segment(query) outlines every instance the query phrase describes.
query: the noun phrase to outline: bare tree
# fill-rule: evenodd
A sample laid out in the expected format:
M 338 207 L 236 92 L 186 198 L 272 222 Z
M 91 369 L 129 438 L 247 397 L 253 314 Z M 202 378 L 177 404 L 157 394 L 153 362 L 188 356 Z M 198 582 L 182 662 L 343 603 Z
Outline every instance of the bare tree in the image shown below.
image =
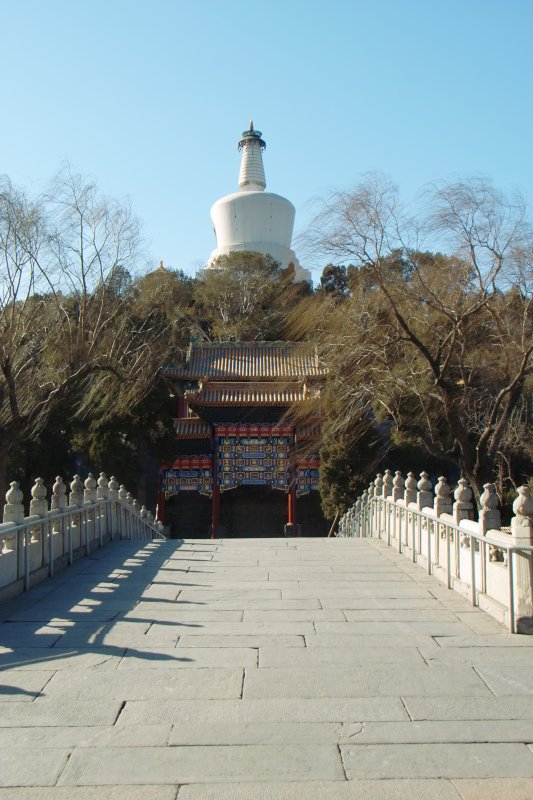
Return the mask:
M 393 422 L 400 433 L 415 436 L 431 453 L 455 459 L 479 493 L 485 480 L 491 479 L 527 390 L 533 367 L 532 264 L 533 242 L 523 203 L 515 198 L 509 202 L 488 183 L 480 180 L 434 188 L 425 198 L 429 211 L 424 220 L 412 218 L 401 207 L 396 189 L 384 179 L 372 177 L 352 192 L 334 194 L 320 211 L 307 237 L 307 245 L 339 264 L 347 259 L 359 269 L 352 283 L 352 299 L 342 306 L 321 307 L 329 322 L 322 340 L 336 372 L 336 390 L 344 400 L 345 418 L 339 424 L 346 425 L 369 408 Z M 428 239 L 449 248 L 449 257 L 422 250 Z
M 5 490 L 8 449 L 31 439 L 43 429 L 54 410 L 68 399 L 68 414 L 81 417 L 108 404 L 126 408 L 144 396 L 152 386 L 158 368 L 166 357 L 164 332 L 150 317 L 140 317 L 121 295 L 120 285 L 141 258 L 140 226 L 128 208 L 101 196 L 94 185 L 86 182 L 65 168 L 55 182 L 52 191 L 44 197 L 32 201 L 5 179 L 0 190 L 0 491 Z

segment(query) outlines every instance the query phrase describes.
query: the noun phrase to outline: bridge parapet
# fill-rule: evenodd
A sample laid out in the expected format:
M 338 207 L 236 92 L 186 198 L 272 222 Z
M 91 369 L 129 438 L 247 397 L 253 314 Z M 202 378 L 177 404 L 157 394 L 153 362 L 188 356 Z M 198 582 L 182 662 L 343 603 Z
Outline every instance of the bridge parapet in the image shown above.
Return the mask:
M 514 515 L 509 528 L 502 528 L 495 484 L 485 484 L 476 514 L 472 489 L 466 479 L 460 478 L 453 492 L 445 476 L 439 478 L 434 490 L 427 472 L 421 471 L 419 482 L 411 471 L 404 483 L 400 472 L 396 474 L 391 495 L 388 488 L 383 492 L 384 482 L 380 473 L 340 520 L 337 536 L 375 538 L 397 548 L 398 552 L 425 566 L 428 574 L 437 576 L 451 589 L 469 597 L 474 606 L 478 605 L 500 621 L 507 624 L 511 632 L 533 631 L 533 501 L 528 485 L 521 486 L 513 505 Z
M 3 518 L 0 528 L 0 600 L 12 596 L 53 575 L 55 571 L 71 564 L 74 560 L 111 541 L 122 539 L 141 540 L 164 539 L 163 525 L 123 487 L 119 490 L 115 477 L 109 479 L 101 472 L 98 482 L 90 473 L 84 483 L 78 475 L 71 481 L 69 495 L 61 476 L 54 482 L 49 509 L 44 479 L 37 478 L 31 492 L 29 515 L 25 516 L 23 494 L 17 482 L 12 482 L 6 496 Z

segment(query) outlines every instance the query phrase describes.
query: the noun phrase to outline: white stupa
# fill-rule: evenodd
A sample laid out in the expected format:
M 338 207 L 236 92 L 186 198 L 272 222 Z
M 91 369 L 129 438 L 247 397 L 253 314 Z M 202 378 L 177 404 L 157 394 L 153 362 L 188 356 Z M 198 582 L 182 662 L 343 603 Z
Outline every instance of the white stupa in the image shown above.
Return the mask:
M 207 267 L 212 267 L 218 257 L 237 251 L 249 251 L 268 254 L 286 268 L 291 262 L 294 266 L 296 282 L 311 281 L 310 274 L 300 266 L 297 258 L 291 247 L 295 213 L 295 209 L 291 202 L 282 196 L 265 191 L 266 185 L 262 154 L 266 146 L 260 131 L 255 131 L 251 120 L 249 130 L 244 131 L 238 146 L 242 154 L 239 178 L 239 191 L 225 196 L 214 203 L 210 211 L 216 237 L 217 247 L 211 254 Z

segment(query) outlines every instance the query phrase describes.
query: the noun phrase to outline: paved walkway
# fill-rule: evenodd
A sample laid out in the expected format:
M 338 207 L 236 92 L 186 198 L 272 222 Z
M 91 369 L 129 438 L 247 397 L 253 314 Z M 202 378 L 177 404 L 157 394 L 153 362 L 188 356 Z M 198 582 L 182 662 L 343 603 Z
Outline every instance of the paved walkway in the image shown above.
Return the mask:
M 531 800 L 533 796 L 533 655 L 533 637 L 510 636 L 501 626 L 381 543 L 362 540 L 252 539 L 218 541 L 194 540 L 137 546 L 125 542 L 109 546 L 0 609 L 0 786 L 0 800 L 214 800 Z

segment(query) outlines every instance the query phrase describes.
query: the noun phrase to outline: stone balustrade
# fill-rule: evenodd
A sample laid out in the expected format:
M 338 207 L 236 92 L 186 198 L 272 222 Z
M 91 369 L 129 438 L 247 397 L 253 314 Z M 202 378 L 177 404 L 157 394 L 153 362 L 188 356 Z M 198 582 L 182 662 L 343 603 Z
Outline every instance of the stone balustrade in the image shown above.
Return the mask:
M 470 597 L 473 605 L 478 605 L 508 626 L 513 633 L 533 626 L 533 502 L 528 485 L 520 486 L 513 507 L 514 515 L 509 529 L 502 529 L 498 498 L 494 484 L 486 483 L 476 512 L 472 490 L 466 479 L 461 478 L 452 490 L 445 476 L 441 476 L 434 487 L 426 471 L 419 472 L 419 478 L 411 471 L 404 481 L 402 473 L 387 470 L 383 477 L 380 473 L 341 519 L 337 535 L 348 537 L 375 537 L 397 548 L 398 552 L 425 566 L 427 571 L 443 581 L 448 587 Z
M 88 554 L 94 549 L 116 539 L 129 539 L 148 540 L 164 538 L 163 525 L 122 486 L 112 477 L 108 480 L 104 472 L 96 479 L 90 473 L 83 483 L 79 475 L 75 475 L 69 487 L 69 493 L 62 478 L 57 476 L 48 505 L 48 491 L 42 478 L 37 478 L 31 490 L 29 514 L 25 515 L 23 494 L 17 482 L 12 482 L 5 498 L 3 521 L 0 525 L 0 600 L 14 595 L 53 574 L 56 570 L 73 563 L 76 558 Z

